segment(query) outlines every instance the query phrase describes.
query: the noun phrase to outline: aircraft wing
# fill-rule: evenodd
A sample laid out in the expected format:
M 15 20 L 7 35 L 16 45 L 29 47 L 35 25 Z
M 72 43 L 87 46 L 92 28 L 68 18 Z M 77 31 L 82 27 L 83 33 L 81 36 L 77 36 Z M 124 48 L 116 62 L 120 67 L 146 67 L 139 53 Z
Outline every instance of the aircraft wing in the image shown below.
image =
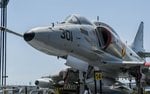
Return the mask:
M 139 64 L 140 64 L 140 65 L 145 63 L 146 62 L 134 61 L 123 61 L 123 60 L 116 57 L 101 50 L 95 49 L 93 49 L 93 52 L 99 56 L 102 60 L 104 63 L 115 64 L 125 64 L 132 65 L 137 64 L 135 65 Z
M 121 59 L 116 58 L 116 57 L 109 54 L 101 50 L 94 49 L 93 52 L 97 55 L 105 62 L 108 61 L 106 62 L 111 62 L 109 61 L 113 62 L 118 63 L 122 61 Z
M 139 56 L 144 58 L 149 57 L 150 57 L 150 52 L 138 52 L 138 54 Z

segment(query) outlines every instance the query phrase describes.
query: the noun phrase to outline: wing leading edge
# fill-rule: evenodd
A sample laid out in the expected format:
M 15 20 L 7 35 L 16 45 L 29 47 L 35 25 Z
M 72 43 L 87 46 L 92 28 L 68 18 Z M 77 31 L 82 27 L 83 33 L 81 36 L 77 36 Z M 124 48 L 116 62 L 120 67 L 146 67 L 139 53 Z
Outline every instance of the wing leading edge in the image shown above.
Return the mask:
M 123 61 L 123 60 L 116 57 L 101 50 L 96 49 L 92 51 L 99 56 L 102 60 L 104 62 L 110 64 L 120 64 L 133 65 L 144 65 L 145 62 L 143 61 Z

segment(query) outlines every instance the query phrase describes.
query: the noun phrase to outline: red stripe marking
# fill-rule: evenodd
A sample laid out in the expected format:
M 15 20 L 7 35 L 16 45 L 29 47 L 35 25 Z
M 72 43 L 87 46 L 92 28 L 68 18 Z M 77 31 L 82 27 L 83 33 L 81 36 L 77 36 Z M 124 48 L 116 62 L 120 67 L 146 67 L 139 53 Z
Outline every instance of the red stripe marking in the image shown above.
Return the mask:
M 144 66 L 149 67 L 150 67 L 150 62 L 146 62 L 145 61 Z

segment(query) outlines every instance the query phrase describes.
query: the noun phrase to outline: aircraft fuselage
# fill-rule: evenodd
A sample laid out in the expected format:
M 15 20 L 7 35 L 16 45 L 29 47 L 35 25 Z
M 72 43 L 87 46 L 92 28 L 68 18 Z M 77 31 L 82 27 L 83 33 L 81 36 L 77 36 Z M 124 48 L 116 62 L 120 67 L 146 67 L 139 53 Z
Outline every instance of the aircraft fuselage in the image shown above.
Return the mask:
M 120 67 L 121 66 L 125 66 L 126 64 L 130 64 L 131 61 L 134 61 L 131 65 L 135 65 L 134 64 L 135 61 L 137 67 L 137 64 L 143 64 L 144 60 L 137 55 L 133 50 L 124 43 L 122 42 L 120 38 L 114 30 L 108 25 L 104 23 L 100 22 L 91 23 L 84 18 L 79 16 L 76 20 L 77 16 L 72 16 L 72 18 L 70 18 L 65 22 L 56 25 L 52 27 L 53 26 L 44 27 L 40 27 L 32 29 L 28 32 L 24 34 L 24 38 L 32 47 L 49 55 L 58 56 L 66 56 L 70 55 L 85 61 L 89 64 L 93 66 L 99 66 L 99 67 L 103 66 L 107 67 L 111 69 L 116 69 Z M 111 67 L 106 65 L 108 64 L 111 65 L 116 67 Z M 125 65 L 124 61 L 126 61 Z M 117 66 L 116 65 L 117 62 Z

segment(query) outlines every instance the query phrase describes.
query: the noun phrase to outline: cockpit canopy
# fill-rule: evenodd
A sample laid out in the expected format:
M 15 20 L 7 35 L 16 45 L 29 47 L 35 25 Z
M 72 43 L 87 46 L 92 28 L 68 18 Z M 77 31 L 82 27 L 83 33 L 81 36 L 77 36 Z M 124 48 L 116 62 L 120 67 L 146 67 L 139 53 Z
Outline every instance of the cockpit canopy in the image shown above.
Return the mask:
M 92 23 L 84 17 L 83 16 L 75 15 L 71 15 L 67 17 L 63 23 L 68 23 L 75 24 L 79 24 L 92 25 Z

